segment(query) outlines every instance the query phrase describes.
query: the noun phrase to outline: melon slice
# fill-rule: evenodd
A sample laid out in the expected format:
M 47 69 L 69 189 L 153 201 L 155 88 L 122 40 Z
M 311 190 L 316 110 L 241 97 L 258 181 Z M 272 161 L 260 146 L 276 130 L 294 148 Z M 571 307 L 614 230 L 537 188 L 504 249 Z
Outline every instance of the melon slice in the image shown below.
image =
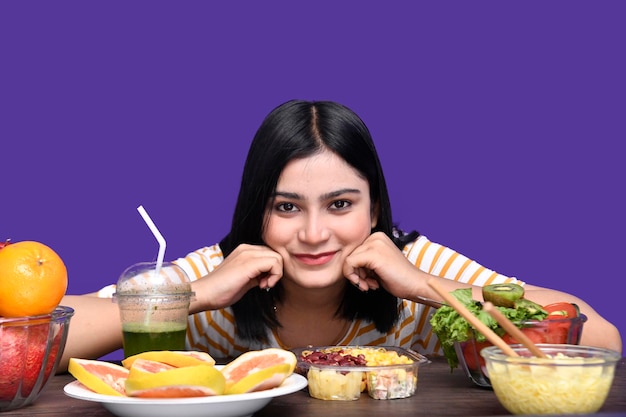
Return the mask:
M 238 394 L 263 390 L 274 388 L 280 386 L 293 372 L 297 363 L 297 357 L 293 352 L 277 348 L 269 348 L 267 349 L 246 352 L 224 366 L 221 371 L 225 378 L 225 394 Z
M 70 358 L 68 368 L 69 373 L 77 379 L 81 383 L 94 392 L 101 394 L 117 396 L 125 396 L 125 382 L 129 374 L 129 370 L 119 365 L 103 361 L 74 358 Z

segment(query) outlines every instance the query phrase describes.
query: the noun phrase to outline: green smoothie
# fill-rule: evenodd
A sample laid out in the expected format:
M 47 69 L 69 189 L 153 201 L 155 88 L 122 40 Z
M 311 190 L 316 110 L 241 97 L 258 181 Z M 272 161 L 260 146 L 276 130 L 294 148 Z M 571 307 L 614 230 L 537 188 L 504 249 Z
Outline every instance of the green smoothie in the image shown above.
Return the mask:
M 148 351 L 165 350 L 185 350 L 186 324 L 166 322 L 164 323 L 150 323 L 149 326 L 143 323 L 125 323 L 123 326 L 123 348 L 125 357 Z

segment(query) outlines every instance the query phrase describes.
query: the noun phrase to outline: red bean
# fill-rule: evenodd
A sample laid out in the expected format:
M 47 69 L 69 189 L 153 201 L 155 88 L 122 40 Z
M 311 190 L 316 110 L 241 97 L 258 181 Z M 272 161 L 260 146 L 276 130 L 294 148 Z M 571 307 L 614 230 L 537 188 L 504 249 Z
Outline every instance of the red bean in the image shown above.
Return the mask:
M 312 364 L 336 366 L 366 366 L 366 361 L 364 355 L 360 354 L 357 356 L 347 354 L 343 355 L 343 349 L 329 353 L 325 353 L 320 351 L 314 351 L 307 355 L 301 355 L 301 360 Z

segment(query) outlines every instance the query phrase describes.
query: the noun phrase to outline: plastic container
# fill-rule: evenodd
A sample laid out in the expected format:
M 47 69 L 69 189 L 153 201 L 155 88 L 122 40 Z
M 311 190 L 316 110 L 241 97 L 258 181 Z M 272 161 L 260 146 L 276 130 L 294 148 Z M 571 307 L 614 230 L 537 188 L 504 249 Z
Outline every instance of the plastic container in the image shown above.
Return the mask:
M 296 371 L 307 377 L 309 394 L 314 398 L 325 400 L 334 400 L 345 401 L 358 400 L 364 391 L 372 398 L 381 400 L 405 398 L 414 395 L 417 387 L 419 366 L 429 362 L 427 358 L 413 351 L 397 347 L 388 346 L 374 347 L 352 346 L 323 346 L 293 350 L 298 358 Z
M 113 300 L 118 303 L 122 325 L 124 357 L 128 357 L 142 352 L 158 350 L 184 350 L 190 302 L 196 297 L 191 288 L 191 282 L 184 270 L 173 262 L 163 262 L 160 266 L 155 262 L 144 262 L 133 265 L 125 270 L 118 280 Z

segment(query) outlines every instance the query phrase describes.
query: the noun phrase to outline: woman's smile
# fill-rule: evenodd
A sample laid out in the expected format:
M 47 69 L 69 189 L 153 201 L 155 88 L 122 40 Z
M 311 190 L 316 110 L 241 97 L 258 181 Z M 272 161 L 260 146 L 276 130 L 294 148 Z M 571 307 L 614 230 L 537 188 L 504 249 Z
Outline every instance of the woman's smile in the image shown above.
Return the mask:
M 338 252 L 332 251 L 334 252 L 328 252 L 316 254 L 294 254 L 293 257 L 305 265 L 314 266 L 324 265 L 333 260 L 335 255 Z

